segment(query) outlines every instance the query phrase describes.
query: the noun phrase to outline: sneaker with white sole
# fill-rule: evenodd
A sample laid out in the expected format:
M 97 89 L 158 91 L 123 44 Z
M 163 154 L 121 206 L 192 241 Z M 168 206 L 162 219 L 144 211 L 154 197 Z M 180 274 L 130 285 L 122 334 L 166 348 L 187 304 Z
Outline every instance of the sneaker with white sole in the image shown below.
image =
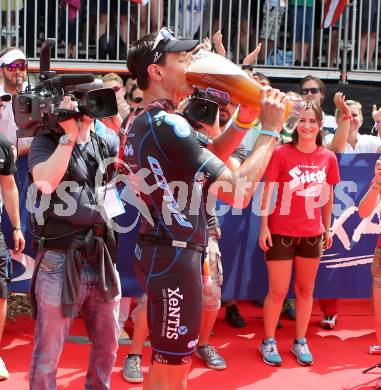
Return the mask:
M 208 344 L 207 344 L 203 346 L 197 346 L 195 353 L 197 357 L 204 361 L 207 367 L 213 369 L 218 370 L 222 370 L 226 368 L 226 363 L 224 359 L 219 355 L 216 349 L 212 346 Z
M 268 338 L 264 340 L 263 341 L 259 347 L 259 350 L 262 355 L 263 359 L 263 361 L 267 364 L 276 366 L 280 366 L 282 363 L 282 359 L 278 351 L 277 347 L 277 343 L 275 339 L 273 338 Z
M 296 356 L 298 363 L 305 366 L 309 366 L 313 364 L 313 358 L 308 346 L 306 339 L 307 338 L 301 338 L 299 339 L 294 341 L 294 343 L 291 349 L 292 353 Z
M 289 319 L 294 320 L 296 319 L 296 310 L 295 299 L 288 299 L 284 301 L 282 309 L 282 313 L 284 313 Z
M 3 381 L 8 379 L 9 377 L 9 373 L 6 367 L 4 362 L 0 356 L 0 381 Z
M 381 355 L 381 346 L 379 345 L 371 345 L 369 348 L 369 354 L 374 355 Z
M 139 383 L 143 382 L 143 375 L 141 367 L 141 355 L 134 354 L 132 355 L 128 355 L 125 359 L 123 365 L 123 377 L 127 382 L 134 383 Z
M 332 315 L 330 316 L 324 316 L 320 323 L 320 326 L 324 329 L 331 330 L 335 328 L 337 320 L 337 315 Z

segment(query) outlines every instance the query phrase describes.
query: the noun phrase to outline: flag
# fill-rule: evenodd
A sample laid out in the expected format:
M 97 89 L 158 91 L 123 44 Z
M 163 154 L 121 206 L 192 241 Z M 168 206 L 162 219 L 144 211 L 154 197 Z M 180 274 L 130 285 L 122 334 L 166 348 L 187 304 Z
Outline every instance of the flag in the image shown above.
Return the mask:
M 347 0 L 327 0 L 325 1 L 324 10 L 324 16 L 322 26 L 322 28 L 327 28 L 334 25 L 340 16 L 344 9 L 347 4 Z

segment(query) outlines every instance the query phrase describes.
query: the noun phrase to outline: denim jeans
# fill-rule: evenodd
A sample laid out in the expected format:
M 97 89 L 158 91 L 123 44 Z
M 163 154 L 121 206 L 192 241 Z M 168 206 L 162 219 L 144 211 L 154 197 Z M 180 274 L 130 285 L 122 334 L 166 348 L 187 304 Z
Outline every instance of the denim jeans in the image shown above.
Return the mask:
M 43 255 L 37 277 L 35 290 L 38 310 L 35 329 L 35 341 L 30 370 L 30 390 L 55 390 L 57 369 L 64 342 L 69 332 L 73 318 L 62 317 L 61 298 L 63 283 L 65 254 L 58 251 L 47 250 Z M 115 362 L 118 345 L 119 330 L 118 321 L 120 296 L 115 297 L 112 301 L 105 302 L 97 289 L 97 276 L 93 269 L 84 261 L 81 271 L 81 280 L 78 303 L 78 310 L 82 313 L 91 343 L 89 363 L 87 372 L 85 390 L 101 390 L 110 388 L 110 377 Z

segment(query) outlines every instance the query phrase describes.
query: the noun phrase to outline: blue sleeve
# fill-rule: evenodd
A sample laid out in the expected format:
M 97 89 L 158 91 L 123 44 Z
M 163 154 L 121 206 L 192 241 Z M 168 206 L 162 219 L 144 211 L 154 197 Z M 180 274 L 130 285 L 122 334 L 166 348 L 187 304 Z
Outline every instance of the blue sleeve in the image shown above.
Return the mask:
M 107 127 L 99 120 L 95 120 L 95 131 L 96 135 L 104 139 L 108 145 L 110 152 L 111 156 L 115 156 L 118 154 L 119 146 L 119 138 L 115 131 Z

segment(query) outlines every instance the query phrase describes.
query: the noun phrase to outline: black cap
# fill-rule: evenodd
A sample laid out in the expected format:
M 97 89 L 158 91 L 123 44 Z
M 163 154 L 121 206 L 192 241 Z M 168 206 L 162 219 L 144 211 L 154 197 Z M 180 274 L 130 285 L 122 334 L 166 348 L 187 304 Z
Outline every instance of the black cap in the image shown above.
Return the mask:
M 138 70 L 139 73 L 144 73 L 150 64 L 155 64 L 159 62 L 165 53 L 182 52 L 188 52 L 192 50 L 200 43 L 196 40 L 179 40 L 175 38 L 172 31 L 166 27 L 163 27 L 158 33 L 155 40 L 153 47 L 150 52 L 143 57 L 141 65 Z

